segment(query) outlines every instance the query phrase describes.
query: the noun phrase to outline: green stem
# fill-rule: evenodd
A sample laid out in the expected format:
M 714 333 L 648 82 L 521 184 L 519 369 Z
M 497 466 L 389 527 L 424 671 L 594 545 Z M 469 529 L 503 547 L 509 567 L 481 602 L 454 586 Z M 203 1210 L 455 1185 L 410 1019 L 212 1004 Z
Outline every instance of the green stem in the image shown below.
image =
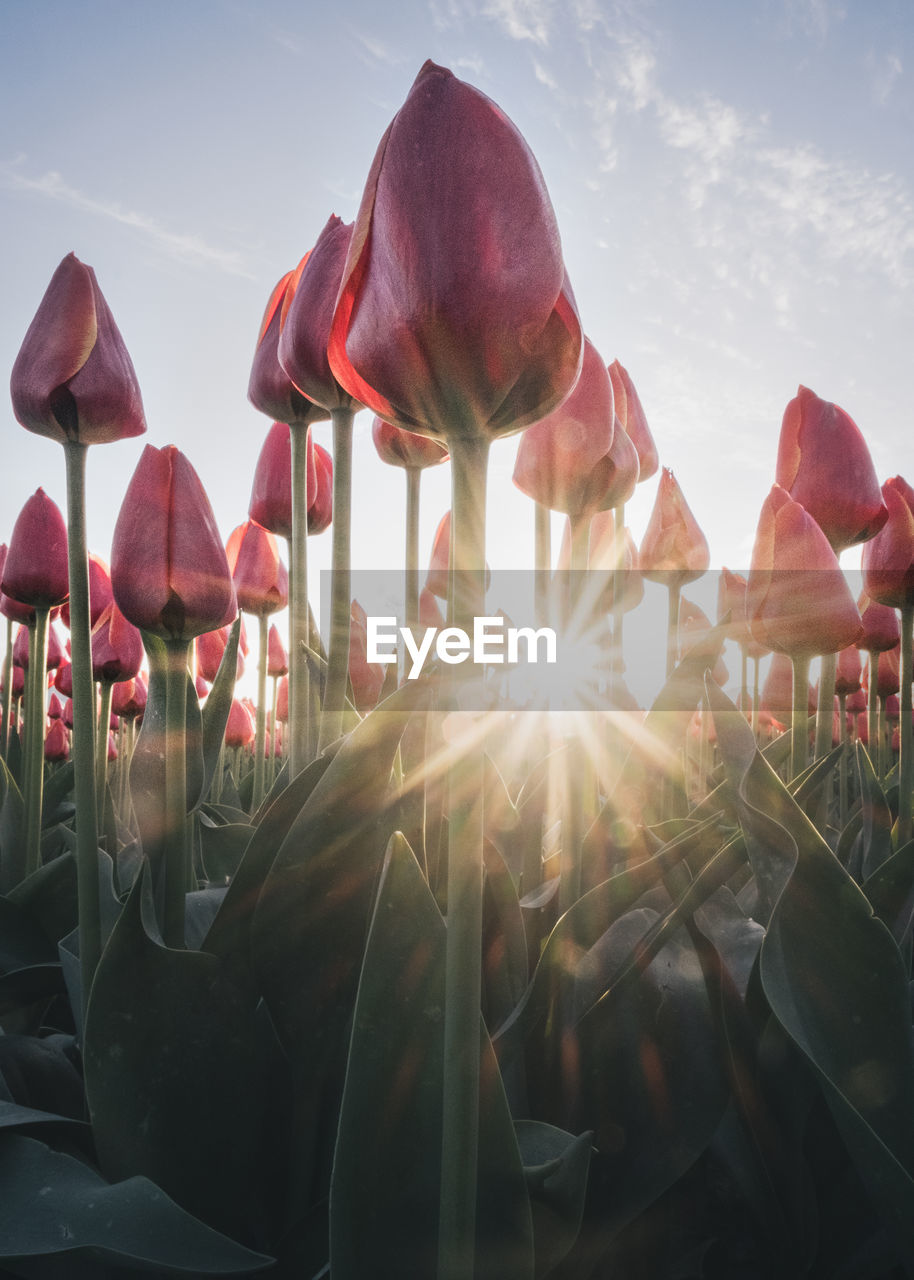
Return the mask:
M 878 651 L 869 651 L 869 671 L 867 717 L 867 743 L 870 756 L 874 769 L 878 774 L 880 767 L 879 734 L 878 671 Z
M 326 679 L 319 742 L 320 751 L 341 736 L 348 675 L 351 592 L 350 546 L 351 542 L 351 491 L 353 410 L 348 407 L 338 407 L 332 410 L 334 470 L 333 477 L 333 529 L 330 633 Z
M 900 753 L 899 758 L 898 838 L 896 847 L 901 848 L 912 838 L 912 787 L 914 783 L 914 760 L 912 756 L 912 646 L 914 642 L 914 604 L 904 604 L 901 609 L 899 713 L 900 717 L 899 726 Z
M 275 781 L 277 766 L 276 762 L 277 750 L 277 719 L 276 715 L 278 699 L 278 676 L 272 676 L 272 685 L 271 709 L 269 721 L 270 749 L 270 757 L 269 784 L 271 789 Z
M 113 686 L 110 680 L 99 681 L 100 698 L 96 738 L 96 771 L 97 779 L 96 804 L 99 823 L 104 824 L 105 805 L 108 765 L 108 742 Z
M 811 657 L 807 654 L 792 657 L 793 679 L 791 733 L 791 778 L 795 778 L 806 768 L 808 755 L 809 690 L 808 686 Z
M 25 875 L 37 871 L 41 861 L 40 849 L 42 820 L 44 765 L 43 757 L 44 739 L 46 666 L 49 619 L 49 608 L 36 606 L 34 622 L 30 630 L 29 685 L 26 707 L 26 750 L 27 754 L 26 779 L 26 848 Z
M 612 641 L 611 688 L 614 693 L 620 691 L 624 673 L 623 642 L 625 580 L 624 560 L 625 548 L 624 504 L 614 508 L 614 540 L 615 562 L 613 570 L 613 589 L 611 614 L 612 622 Z
M 536 576 L 535 581 L 535 614 L 538 626 L 546 626 L 549 622 L 549 597 L 552 560 L 551 537 L 551 510 L 538 502 L 534 506 L 534 552 Z
M 479 1107 L 483 837 L 484 748 L 480 742 L 464 750 L 449 766 L 449 816 L 442 1154 L 440 1198 L 438 1280 L 472 1280 L 474 1271 Z M 473 619 L 485 612 L 485 505 L 489 442 L 485 439 L 457 437 L 448 441 L 452 467 L 452 570 L 449 612 L 456 625 L 472 633 Z M 461 668 L 454 668 L 454 684 L 459 685 Z
M 5 762 L 8 757 L 10 730 L 10 717 L 12 701 L 13 641 L 12 631 L 13 623 L 12 619 L 6 618 L 6 645 L 3 670 L 3 680 L 2 703 L 0 703 L 0 731 L 3 735 L 0 739 L 0 754 Z
M 753 684 L 751 721 L 753 733 L 757 741 L 759 737 L 760 697 L 760 657 L 756 656 L 753 659 Z
M 820 671 L 816 721 L 815 759 L 819 759 L 831 750 L 833 730 L 837 654 L 832 653 L 820 656 Z
M 265 613 L 259 617 L 259 644 L 257 698 L 254 751 L 254 777 L 251 810 L 252 814 L 256 813 L 262 802 L 264 794 L 266 732 L 266 688 L 268 651 L 269 617 Z
M 310 644 L 308 592 L 307 514 L 309 496 L 307 490 L 307 426 L 290 423 L 291 452 L 292 534 L 289 544 L 290 576 L 289 611 L 289 696 L 290 778 L 298 776 L 312 756 L 310 674 L 305 649 Z
M 186 714 L 188 646 L 186 641 L 178 640 L 167 643 L 166 707 L 165 718 L 165 869 L 163 939 L 167 948 L 181 949 L 185 946 L 185 896 L 188 872 L 186 770 Z
M 846 695 L 842 693 L 838 695 L 839 701 L 839 736 L 843 747 L 839 759 L 839 827 L 842 832 L 847 824 L 848 814 L 848 770 L 847 766 L 849 746 L 846 714 Z
M 415 632 L 419 623 L 419 509 L 421 468 L 406 468 L 406 521 L 405 544 L 405 625 Z
M 91 656 L 88 562 L 85 515 L 85 474 L 87 446 L 71 440 L 64 445 L 67 482 L 69 601 L 72 674 L 74 789 L 76 809 L 76 844 L 79 948 L 83 1009 L 84 1015 L 92 982 L 101 952 L 101 931 L 98 862 L 98 829 L 95 780 L 95 696 Z
M 679 654 L 679 623 L 681 588 L 681 584 L 671 580 L 668 586 L 668 621 L 667 636 L 666 677 L 669 678 L 678 662 Z

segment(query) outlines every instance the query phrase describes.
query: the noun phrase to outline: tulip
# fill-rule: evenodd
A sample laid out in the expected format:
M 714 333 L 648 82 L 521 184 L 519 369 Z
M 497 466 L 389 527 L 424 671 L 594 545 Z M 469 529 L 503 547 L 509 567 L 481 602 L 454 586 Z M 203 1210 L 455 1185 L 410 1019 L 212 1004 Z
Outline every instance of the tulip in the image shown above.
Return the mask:
M 138 675 L 133 679 L 117 683 L 114 687 L 112 698 L 112 711 L 122 719 L 134 719 L 142 715 L 147 703 L 147 689 L 146 684 L 142 677 Z
M 210 685 L 215 681 L 230 633 L 230 625 L 216 630 L 203 633 L 195 639 L 195 651 L 198 672 Z M 240 679 L 244 671 L 245 661 L 241 645 L 239 644 L 236 660 L 236 669 L 235 680 Z
M 466 629 L 484 609 L 485 488 L 489 442 L 497 435 L 519 430 L 549 413 L 571 391 L 580 369 L 582 334 L 561 253 L 557 225 L 538 166 L 517 130 L 488 98 L 428 61 L 380 144 L 354 226 L 330 333 L 328 360 L 336 379 L 355 399 L 395 426 L 444 438 L 451 456 L 455 570 L 472 570 L 452 607 L 455 624 Z M 450 794 L 461 797 L 449 824 L 447 957 L 439 1257 L 452 1260 L 456 1276 L 472 1275 L 475 1232 L 479 1057 L 483 753 L 476 749 L 452 765 Z
M 235 616 L 237 605 L 230 571 L 209 501 L 193 466 L 173 445 L 160 450 L 147 445 L 128 488 L 116 523 L 112 547 L 111 575 L 115 602 L 129 620 L 143 631 L 151 666 L 156 662 L 165 667 L 165 780 L 163 830 L 164 854 L 164 889 L 160 901 L 162 934 L 167 946 L 177 948 L 184 946 L 184 898 L 190 853 L 186 838 L 186 728 L 187 664 L 189 642 L 197 635 L 224 625 Z
M 800 386 L 796 397 L 787 404 L 781 428 L 776 469 L 776 482 L 817 521 L 835 552 L 873 537 L 886 521 L 887 513 L 868 448 L 859 429 L 847 413 L 836 405 L 821 399 L 807 388 Z
M 111 710 L 113 689 L 118 682 L 134 679 L 139 672 L 143 657 L 143 645 L 140 633 L 124 616 L 113 600 L 94 627 L 91 639 L 93 674 L 100 687 L 101 695 L 96 744 L 96 796 L 98 813 L 104 813 L 107 764 L 110 754 L 107 749 L 109 721 Z
M 354 600 L 351 607 L 351 627 L 349 651 L 349 680 L 355 706 L 360 715 L 365 715 L 377 704 L 385 678 L 385 669 L 382 664 L 367 661 L 367 617 L 363 608 Z
M 249 521 L 234 531 L 229 544 L 228 555 L 240 607 L 243 611 L 255 614 L 259 620 L 258 688 L 256 721 L 254 782 L 252 796 L 252 811 L 256 812 L 263 798 L 264 788 L 264 752 L 266 725 L 266 688 L 268 653 L 269 615 L 286 606 L 288 599 L 288 575 L 280 559 L 275 537 L 255 521 Z
M 291 430 L 287 424 L 276 421 L 270 429 L 262 447 L 256 465 L 248 513 L 249 517 L 277 536 L 284 537 L 287 541 L 292 539 L 292 461 Z M 306 439 L 306 461 L 309 523 L 317 492 L 317 478 L 314 447 L 309 428 Z
M 291 743 L 290 771 L 293 777 L 303 769 L 309 758 L 310 679 L 305 650 L 309 640 L 307 553 L 310 496 L 316 480 L 308 453 L 309 424 L 328 417 L 328 412 L 307 399 L 293 384 L 279 363 L 277 354 L 283 317 L 292 301 L 303 263 L 297 270 L 287 273 L 275 287 L 268 302 L 258 339 L 248 390 L 249 398 L 258 409 L 288 426 L 290 439 L 288 525 L 291 606 L 289 618 L 294 710 Z
M 678 632 L 679 596 L 683 585 L 700 577 L 708 568 L 710 561 L 708 544 L 689 507 L 670 469 L 663 467 L 654 504 L 639 552 L 639 564 L 643 577 L 666 584 L 669 594 L 667 661 L 666 668 L 668 677 L 678 660 L 679 651 Z
M 88 554 L 89 610 L 90 627 L 94 627 L 101 615 L 113 599 L 109 570 L 107 565 L 98 555 Z M 61 606 L 61 619 L 66 627 L 70 628 L 69 601 Z
M 0 588 L 8 596 L 19 602 L 47 611 L 67 599 L 69 590 L 67 560 L 67 529 L 62 515 L 56 504 L 39 488 L 23 507 L 14 527 L 3 567 Z
M 400 467 L 408 471 L 419 470 L 445 462 L 448 458 L 447 450 L 440 442 L 430 437 L 417 434 L 388 423 L 376 416 L 372 424 L 372 439 L 379 458 L 388 465 Z
M 268 637 L 268 661 L 267 672 L 270 677 L 277 678 L 287 674 L 288 670 L 288 655 L 275 624 L 270 626 Z
M 248 707 L 240 699 L 233 699 L 226 724 L 225 741 L 227 746 L 233 748 L 242 748 L 247 746 L 254 740 L 255 732 L 254 722 Z
M 353 227 L 331 215 L 314 247 L 301 264 L 295 294 L 282 319 L 278 355 L 280 362 L 297 387 L 330 412 L 333 428 L 333 507 L 335 514 L 333 535 L 330 613 L 330 638 L 319 746 L 323 747 L 340 735 L 342 724 L 342 706 L 345 695 L 349 636 L 352 432 L 354 412 L 360 407 L 359 400 L 337 381 L 328 359 L 328 344 L 333 314 Z
M 837 657 L 836 672 L 836 691 L 839 697 L 843 697 L 860 690 L 862 677 L 860 652 L 857 645 L 851 645 L 841 650 Z
M 608 368 L 613 387 L 616 412 L 624 430 L 631 440 L 637 453 L 639 465 L 639 480 L 643 481 L 655 474 L 659 465 L 658 453 L 638 394 L 626 369 L 616 360 Z
M 855 640 L 862 629 L 861 619 L 835 555 L 821 528 L 802 506 L 775 483 L 761 510 L 753 553 L 746 598 L 748 622 L 754 638 L 771 648 L 789 654 L 794 664 L 795 691 L 799 697 L 806 682 L 811 656 L 818 654 L 834 654 Z M 805 766 L 807 742 L 804 728 L 801 732 L 799 711 L 793 715 L 792 772 L 795 777 Z M 832 701 L 831 687 L 826 696 Z
M 50 762 L 58 762 L 67 759 L 69 752 L 69 734 L 66 726 L 60 718 L 52 720 L 45 737 L 43 750 L 44 758 Z
M 55 673 L 54 686 L 64 697 L 72 698 L 73 689 L 72 676 L 72 665 L 68 662 L 62 662 Z
M 55 692 L 51 694 L 48 700 L 47 713 L 48 720 L 59 719 L 62 713 L 62 705 Z
M 221 627 L 235 618 L 236 600 L 231 575 L 209 500 L 197 475 L 187 458 L 172 445 L 162 449 L 146 446 L 124 498 L 113 536 L 111 573 L 114 597 L 123 614 L 140 630 L 159 637 L 169 644 L 185 644 L 196 635 Z

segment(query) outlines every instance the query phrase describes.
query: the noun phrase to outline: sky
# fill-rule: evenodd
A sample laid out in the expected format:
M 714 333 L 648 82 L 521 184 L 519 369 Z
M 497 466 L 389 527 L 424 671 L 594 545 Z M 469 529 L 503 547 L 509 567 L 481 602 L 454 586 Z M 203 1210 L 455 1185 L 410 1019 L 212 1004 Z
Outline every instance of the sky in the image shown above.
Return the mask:
M 0 0 L 0 368 L 5 379 L 57 263 L 70 251 L 93 267 L 134 361 L 146 408 L 148 436 L 91 449 L 88 462 L 89 546 L 106 560 L 122 497 L 144 444 L 177 444 L 202 476 L 224 536 L 246 519 L 252 472 L 269 423 L 245 398 L 262 311 L 273 285 L 312 246 L 331 212 L 352 221 L 378 141 L 429 57 L 493 98 L 517 125 L 544 171 L 585 331 L 608 363 L 619 358 L 634 379 L 664 466 L 671 467 L 710 544 L 713 567 L 747 568 L 759 511 L 772 482 L 782 413 L 801 383 L 850 412 L 868 441 L 880 480 L 899 473 L 914 481 L 914 92 L 914 8 L 905 0 L 452 0 L 406 0 L 385 9 L 359 1 L 229 0 Z M 402 563 L 404 475 L 376 459 L 366 411 L 355 427 L 353 555 L 360 569 L 392 568 Z M 3 466 L 0 541 L 8 540 L 18 509 L 40 485 L 64 508 L 63 450 L 17 425 L 7 399 L 0 413 Z M 488 559 L 494 568 L 532 567 L 533 508 L 511 485 L 515 439 L 495 443 L 490 469 Z M 423 557 L 449 501 L 447 466 L 425 473 L 421 530 Z M 641 484 L 626 513 L 639 542 L 656 492 L 657 477 Z M 312 565 L 329 564 L 329 533 L 311 542 Z M 315 438 L 330 445 L 326 423 Z

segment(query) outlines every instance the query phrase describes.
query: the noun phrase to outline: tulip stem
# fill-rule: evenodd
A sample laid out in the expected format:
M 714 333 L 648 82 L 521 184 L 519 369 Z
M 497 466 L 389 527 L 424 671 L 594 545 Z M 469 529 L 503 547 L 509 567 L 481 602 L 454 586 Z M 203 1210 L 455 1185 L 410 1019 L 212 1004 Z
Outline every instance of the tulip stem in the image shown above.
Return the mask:
M 614 549 L 613 590 L 611 614 L 612 620 L 612 639 L 611 688 L 614 695 L 620 693 L 624 672 L 623 645 L 623 632 L 625 581 L 625 508 L 623 504 L 613 508 L 614 522 Z
M 869 668 L 867 722 L 867 746 L 874 769 L 878 774 L 881 767 L 879 747 L 879 715 L 878 692 L 878 651 L 869 651 Z
M 912 685 L 912 648 L 914 644 L 914 605 L 907 603 L 901 606 L 900 664 L 899 685 L 899 784 L 897 848 L 901 848 L 912 838 L 912 787 L 914 783 L 914 761 L 912 757 Z
M 820 671 L 816 721 L 815 760 L 827 754 L 831 748 L 833 732 L 837 654 L 831 653 L 820 656 Z
M 43 789 L 43 764 L 46 668 L 49 616 L 49 607 L 35 606 L 35 621 L 30 629 L 29 688 L 26 705 L 26 767 L 25 771 L 26 789 L 26 846 L 25 875 L 37 870 L 41 863 L 40 847 L 42 823 Z
M 165 872 L 163 938 L 166 948 L 181 949 L 185 946 L 185 899 L 188 871 L 186 769 L 186 722 L 188 643 L 181 639 L 167 642 L 166 706 L 165 715 Z
M 0 704 L 0 731 L 3 735 L 0 739 L 0 755 L 5 762 L 8 758 L 10 734 L 10 716 L 12 700 L 13 642 L 12 631 L 13 623 L 12 619 L 6 618 L 6 645 L 3 670 L 2 704 Z
M 839 701 L 839 738 L 842 748 L 839 760 L 839 830 L 843 832 L 848 820 L 848 773 L 847 766 L 849 746 L 846 713 L 846 695 L 842 693 L 838 695 Z
M 254 775 L 251 808 L 250 813 L 256 814 L 263 800 L 265 772 L 266 722 L 266 692 L 269 626 L 269 616 L 262 613 L 259 617 L 259 641 L 257 699 L 254 750 Z
M 351 491 L 353 408 L 335 407 L 331 412 L 333 431 L 333 520 L 331 614 L 327 669 L 318 749 L 322 751 L 342 734 L 344 709 L 347 689 L 350 632 L 351 586 L 350 546 L 351 542 Z
M 438 1280 L 472 1280 L 474 1272 L 479 1106 L 483 841 L 484 744 L 474 741 L 451 760 L 448 777 L 448 820 L 449 838 L 447 908 L 443 1101 L 438 1268 Z M 485 507 L 489 441 L 483 438 L 459 436 L 448 440 L 452 466 L 452 550 L 449 615 L 455 625 L 472 633 L 474 618 L 485 613 Z M 453 680 L 455 696 L 460 686 L 462 668 L 454 668 Z
M 96 800 L 99 825 L 104 829 L 106 792 L 108 767 L 108 742 L 113 686 L 112 681 L 103 679 L 99 683 L 100 698 L 96 736 L 96 765 L 97 785 Z
M 536 573 L 535 582 L 535 613 L 538 627 L 549 625 L 549 600 L 550 578 L 552 563 L 551 536 L 551 512 L 549 508 L 536 501 L 534 508 L 534 560 Z
M 421 469 L 417 467 L 409 467 L 406 472 L 405 591 L 405 625 L 415 632 L 419 623 L 419 509 L 421 474 Z
M 680 584 L 671 580 L 668 585 L 668 618 L 667 639 L 666 674 L 667 680 L 677 665 L 679 657 L 679 623 L 681 588 Z
M 807 767 L 809 728 L 809 682 L 810 654 L 792 656 L 793 682 L 792 693 L 791 746 L 791 779 L 795 778 Z
M 306 650 L 310 645 L 309 622 L 307 529 L 308 524 L 307 455 L 308 426 L 301 423 L 290 423 L 291 459 L 292 532 L 289 542 L 290 577 L 289 613 L 289 688 L 290 780 L 299 774 L 310 760 L 313 752 L 310 686 L 310 674 Z
M 85 514 L 85 476 L 87 445 L 69 439 L 64 445 L 67 481 L 68 558 L 73 720 L 74 794 L 76 809 L 76 843 L 79 948 L 83 1018 L 101 951 L 101 928 L 98 859 L 98 828 L 95 779 L 95 687 L 92 672 L 87 544 Z

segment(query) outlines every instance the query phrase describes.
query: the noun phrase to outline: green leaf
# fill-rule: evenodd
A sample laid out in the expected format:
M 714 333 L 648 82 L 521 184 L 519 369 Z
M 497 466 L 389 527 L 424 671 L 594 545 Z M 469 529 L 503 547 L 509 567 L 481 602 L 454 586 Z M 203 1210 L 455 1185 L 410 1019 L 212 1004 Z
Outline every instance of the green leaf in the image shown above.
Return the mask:
M 273 1259 L 247 1249 L 190 1216 L 146 1177 L 136 1176 L 110 1186 L 88 1166 L 33 1139 L 16 1134 L 0 1135 L 0 1199 L 3 1205 L 4 1226 L 0 1238 L 0 1259 L 11 1262 L 59 1256 L 150 1269 L 161 1275 L 222 1276 L 246 1274 L 272 1266 Z
M 892 826 L 894 820 L 888 802 L 874 770 L 868 752 L 858 741 L 856 759 L 861 789 L 862 842 L 861 865 L 861 881 L 870 878 L 892 855 Z
M 359 984 L 331 1184 L 331 1270 L 334 1280 L 435 1275 L 440 1178 L 444 1033 L 445 925 L 407 842 L 396 834 L 386 857 Z M 517 1142 L 494 1057 L 480 1019 L 483 1059 L 480 1104 L 476 1280 L 525 1280 L 533 1275 L 533 1241 L 529 1201 Z
M 525 991 L 528 980 L 526 939 L 521 909 L 512 877 L 499 850 L 490 841 L 485 841 L 483 850 L 485 871 L 483 914 L 483 1013 L 488 1027 L 497 1027 L 510 1015 Z
M 531 1120 L 518 1120 L 515 1129 L 531 1201 L 535 1249 L 535 1280 L 543 1280 L 569 1252 L 578 1237 L 583 1216 L 591 1154 L 592 1133 L 586 1132 L 576 1137 L 554 1126 Z
M 92 986 L 86 1020 L 84 1054 L 87 1097 L 101 1169 L 113 1181 L 139 1174 L 151 1178 L 186 1209 L 218 1229 L 251 1243 L 263 1238 L 267 1206 L 263 1203 L 267 1139 L 265 1120 L 269 1091 L 253 1007 L 227 979 L 217 957 L 197 951 L 167 950 L 155 937 L 148 871 L 138 879 L 105 948 Z
M 912 919 L 914 915 L 914 841 L 910 841 L 882 863 L 863 885 L 863 891 L 870 903 L 875 914 L 892 933 L 899 948 L 909 944 Z
M 68 852 L 51 862 L 40 867 L 10 892 L 9 899 L 25 910 L 39 924 L 47 938 L 55 945 L 76 927 L 78 917 L 76 864 L 72 853 Z
M 215 679 L 207 696 L 202 712 L 202 750 L 203 772 L 198 803 L 203 801 L 208 794 L 216 771 L 235 688 L 238 649 L 242 619 L 240 612 L 230 631 Z
M 760 973 L 765 995 L 775 1016 L 817 1071 L 825 1096 L 860 1174 L 909 1256 L 914 1249 L 914 1052 L 907 976 L 896 944 L 863 895 L 770 768 L 757 753 L 752 734 L 724 694 L 708 686 L 720 746 L 734 788 L 736 809 L 759 868 L 768 860 L 771 916 L 760 954 Z
M 231 823 L 220 826 L 209 826 L 202 822 L 198 825 L 201 841 L 203 864 L 207 880 L 214 885 L 224 884 L 236 874 L 245 851 L 254 831 L 254 827 L 248 823 Z

